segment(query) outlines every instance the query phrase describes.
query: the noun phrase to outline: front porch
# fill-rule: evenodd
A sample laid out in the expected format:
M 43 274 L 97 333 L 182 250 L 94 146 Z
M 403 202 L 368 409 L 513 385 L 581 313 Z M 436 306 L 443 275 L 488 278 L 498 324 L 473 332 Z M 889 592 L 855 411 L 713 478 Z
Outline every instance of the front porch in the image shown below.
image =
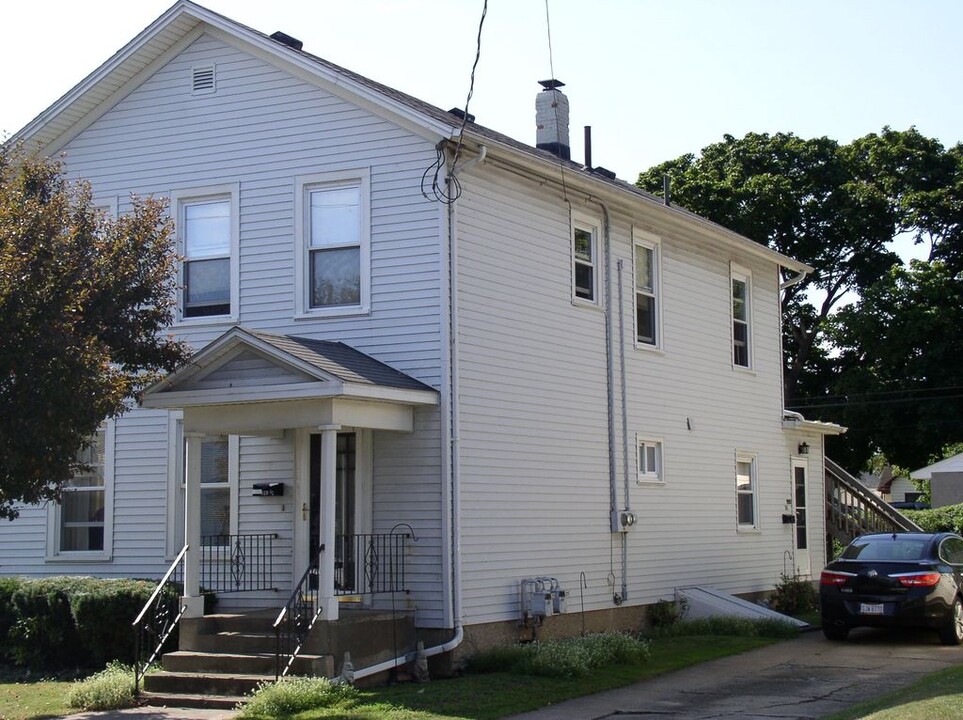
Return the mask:
M 183 547 L 165 581 L 180 583 L 184 591 L 176 610 L 177 619 L 202 621 L 206 593 L 217 593 L 229 610 L 260 609 L 272 616 L 273 654 L 284 658 L 282 672 L 290 670 L 318 633 L 317 625 L 337 622 L 348 607 L 352 614 L 380 607 L 409 611 L 407 567 L 417 539 L 415 529 L 395 513 L 374 512 L 374 438 L 415 434 L 415 410 L 438 406 L 437 391 L 341 343 L 326 342 L 234 328 L 201 350 L 188 365 L 146 391 L 143 406 L 169 410 L 178 417 L 175 441 L 183 448 L 183 479 L 180 512 L 184 529 Z M 211 511 L 211 496 L 220 491 L 223 506 Z M 226 473 L 224 478 L 211 476 L 218 461 Z M 208 534 L 218 522 L 231 533 Z M 212 439 L 221 439 L 220 456 L 211 450 Z M 160 634 L 170 617 L 163 611 L 158 625 Z M 244 494 L 238 491 L 240 473 L 245 473 Z

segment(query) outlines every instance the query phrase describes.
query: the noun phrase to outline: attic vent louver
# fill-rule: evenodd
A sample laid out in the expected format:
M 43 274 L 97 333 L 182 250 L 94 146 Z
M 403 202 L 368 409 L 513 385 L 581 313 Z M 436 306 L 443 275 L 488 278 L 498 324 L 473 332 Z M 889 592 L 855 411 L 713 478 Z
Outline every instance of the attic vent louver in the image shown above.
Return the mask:
M 205 94 L 214 93 L 216 89 L 215 65 L 192 67 L 192 94 Z
M 270 36 L 271 39 L 299 51 L 303 49 L 303 42 L 278 30 Z

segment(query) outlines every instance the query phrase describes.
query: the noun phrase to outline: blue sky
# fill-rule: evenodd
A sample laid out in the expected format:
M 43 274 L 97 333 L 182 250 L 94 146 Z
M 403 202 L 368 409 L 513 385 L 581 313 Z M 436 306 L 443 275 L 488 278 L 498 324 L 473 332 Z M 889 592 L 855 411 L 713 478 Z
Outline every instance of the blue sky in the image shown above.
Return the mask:
M 963 103 L 959 89 L 963 66 L 963 3 L 952 0 L 806 0 L 549 0 L 554 74 L 565 83 L 571 105 L 573 159 L 583 160 L 582 126 L 593 125 L 593 161 L 632 181 L 641 169 L 720 140 L 725 133 L 790 131 L 805 137 L 826 135 L 844 142 L 889 125 L 900 130 L 912 125 L 949 146 L 963 140 Z M 445 108 L 464 106 L 483 0 L 205 0 L 205 6 L 266 33 L 282 30 L 302 40 L 308 51 Z M 0 10 L 5 39 L 0 45 L 0 135 L 13 133 L 98 66 L 171 5 L 170 0 L 21 0 Z M 534 100 L 539 81 L 551 75 L 544 0 L 490 0 L 471 110 L 481 124 L 534 144 Z

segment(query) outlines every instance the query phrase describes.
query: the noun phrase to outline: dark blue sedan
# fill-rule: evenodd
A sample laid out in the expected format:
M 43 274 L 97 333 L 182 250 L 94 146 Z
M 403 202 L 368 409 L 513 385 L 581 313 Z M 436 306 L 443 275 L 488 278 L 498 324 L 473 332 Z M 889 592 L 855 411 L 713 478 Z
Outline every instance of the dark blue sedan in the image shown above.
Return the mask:
M 920 627 L 936 629 L 943 644 L 958 645 L 963 641 L 963 538 L 953 533 L 901 533 L 863 535 L 848 545 L 838 559 L 826 566 L 820 578 L 820 608 L 824 635 L 831 640 L 845 640 L 851 628 L 861 626 L 884 627 Z

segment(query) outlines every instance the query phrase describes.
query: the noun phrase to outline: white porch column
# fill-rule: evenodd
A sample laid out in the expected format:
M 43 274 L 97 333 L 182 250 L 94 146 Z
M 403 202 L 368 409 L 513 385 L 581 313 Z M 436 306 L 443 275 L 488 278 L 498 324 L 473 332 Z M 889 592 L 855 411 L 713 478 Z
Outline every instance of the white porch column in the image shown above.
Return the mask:
M 201 537 L 201 445 L 203 436 L 198 434 L 186 434 L 185 491 L 185 543 L 188 547 L 185 559 L 184 594 L 182 601 L 186 609 L 184 617 L 203 617 L 203 598 L 200 593 Z
M 321 546 L 319 576 L 319 598 L 322 611 L 321 619 L 331 621 L 338 620 L 338 601 L 334 593 L 335 573 L 335 526 L 337 436 L 340 426 L 323 426 L 321 436 L 321 453 L 319 535 Z

